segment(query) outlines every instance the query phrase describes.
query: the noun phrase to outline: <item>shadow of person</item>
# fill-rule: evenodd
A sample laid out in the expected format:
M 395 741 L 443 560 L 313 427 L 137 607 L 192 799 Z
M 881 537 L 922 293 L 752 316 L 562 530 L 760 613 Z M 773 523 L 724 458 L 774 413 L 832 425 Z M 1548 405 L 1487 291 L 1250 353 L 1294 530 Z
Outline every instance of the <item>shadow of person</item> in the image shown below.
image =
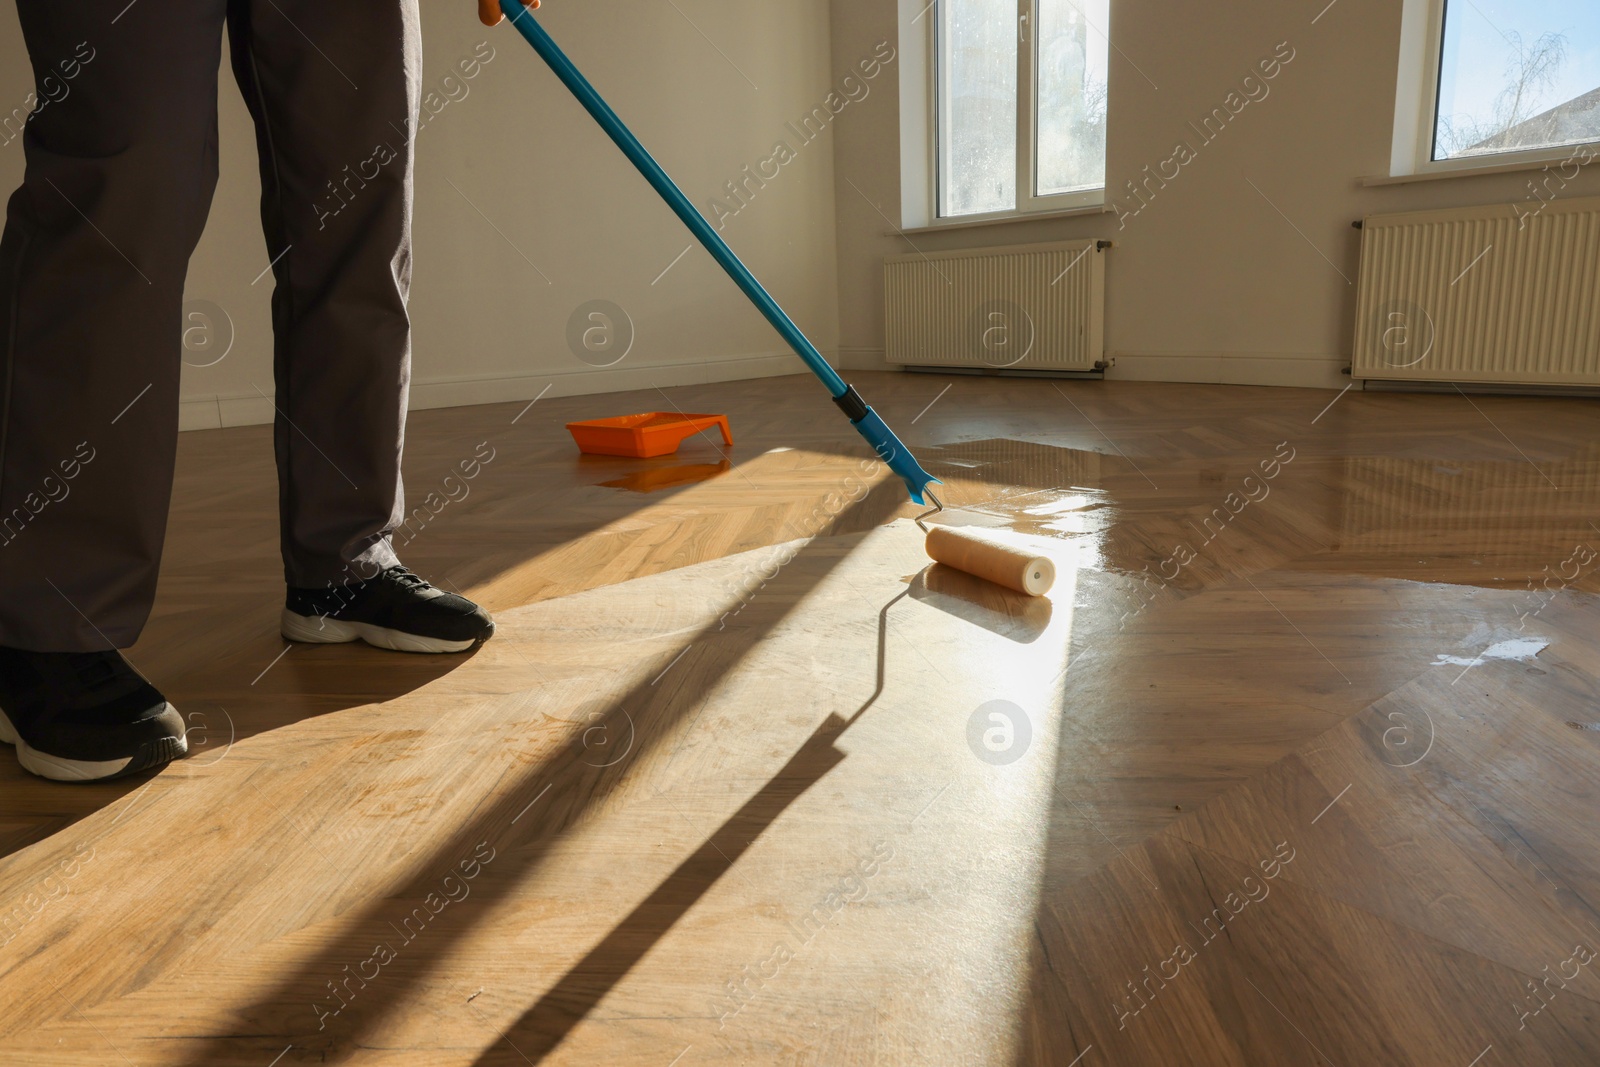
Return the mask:
M 859 537 L 812 539 L 738 611 L 682 636 L 686 649 L 670 675 L 642 678 L 613 700 L 598 721 L 564 735 L 549 755 L 533 764 L 509 764 L 492 794 L 427 856 L 408 859 L 405 881 L 339 918 L 336 931 L 318 939 L 318 946 L 239 1009 L 239 1018 L 251 1020 L 248 1035 L 221 1034 L 195 1040 L 175 1062 L 196 1067 L 273 1058 L 291 1048 L 333 1064 L 358 1054 L 483 918 L 537 872 L 558 845 L 596 806 L 603 805 L 632 767 L 644 761 L 681 718 L 700 707 L 703 696 L 752 652 L 815 586 L 844 561 Z M 831 742 L 841 727 L 825 725 L 730 823 L 701 846 L 658 893 L 673 908 L 685 907 L 724 869 L 704 857 L 706 850 L 729 849 L 729 838 L 764 827 L 838 761 Z M 472 905 L 439 909 L 373 976 L 358 977 L 351 964 L 371 957 L 376 939 L 394 937 L 440 885 L 440 874 L 480 847 L 492 850 L 472 885 Z M 575 977 L 544 1008 L 534 1007 L 540 1024 L 557 1041 L 564 1032 L 561 1020 L 578 1018 L 589 995 Z M 882 481 L 839 517 L 880 522 L 899 507 L 900 486 Z M 597 764 L 589 742 L 593 736 L 635 738 L 628 758 Z M 603 965 L 599 974 L 624 973 L 631 964 L 626 954 Z M 648 936 L 660 920 L 638 917 L 631 928 Z M 519 822 L 532 809 L 537 817 Z

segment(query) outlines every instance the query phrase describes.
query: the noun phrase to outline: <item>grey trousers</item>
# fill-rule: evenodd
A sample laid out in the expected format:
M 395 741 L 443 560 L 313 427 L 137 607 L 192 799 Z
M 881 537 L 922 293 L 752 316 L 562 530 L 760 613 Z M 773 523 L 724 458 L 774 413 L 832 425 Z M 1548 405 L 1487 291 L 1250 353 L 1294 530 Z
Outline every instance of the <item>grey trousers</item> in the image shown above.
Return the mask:
M 282 552 L 288 584 L 307 587 L 363 577 L 395 561 L 389 538 L 404 509 L 400 468 L 410 367 L 409 317 L 412 133 L 417 112 L 420 53 L 417 0 L 17 0 L 39 101 L 25 125 L 26 180 L 9 201 L 0 254 L 0 645 L 44 651 L 85 651 L 132 645 L 151 611 L 167 521 L 176 449 L 183 299 L 188 260 L 203 230 L 217 178 L 217 97 L 224 25 L 228 30 L 233 71 L 255 122 L 263 190 L 261 213 L 274 280 L 274 404 Z

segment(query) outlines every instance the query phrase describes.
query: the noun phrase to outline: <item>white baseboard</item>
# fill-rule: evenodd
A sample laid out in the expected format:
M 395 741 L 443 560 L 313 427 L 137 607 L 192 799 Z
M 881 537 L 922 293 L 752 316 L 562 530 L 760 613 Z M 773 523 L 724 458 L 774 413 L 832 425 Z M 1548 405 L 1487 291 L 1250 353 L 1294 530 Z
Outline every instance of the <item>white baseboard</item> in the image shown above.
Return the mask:
M 1291 353 L 1204 353 L 1164 354 L 1119 352 L 1111 355 L 1112 366 L 1105 371 L 1106 380 L 1121 380 L 1246 385 L 1332 389 L 1341 389 L 1351 381 L 1341 370 L 1349 361 L 1338 355 Z
M 207 397 L 187 397 L 180 399 L 179 416 L 179 431 L 263 424 L 271 423 L 274 419 L 275 409 L 271 398 L 253 394 L 227 396 L 215 395 Z
M 549 397 L 598 394 L 663 387 L 705 384 L 806 372 L 805 364 L 793 353 L 768 353 L 720 360 L 574 371 L 559 371 L 512 376 L 459 377 L 412 380 L 409 408 L 414 410 L 530 400 L 542 394 Z M 186 397 L 180 401 L 180 431 L 272 423 L 275 413 L 272 399 L 256 394 L 229 396 Z
M 884 348 L 841 347 L 837 351 L 837 367 L 841 370 L 899 371 L 905 369 L 898 365 L 891 365 L 886 362 Z
M 1115 353 L 1113 366 L 1104 373 L 1107 380 L 1122 380 L 1342 389 L 1350 380 L 1341 370 L 1349 361 L 1336 355 L 1291 353 L 1199 353 L 1165 354 Z M 837 351 L 840 370 L 901 371 L 904 367 L 886 362 L 883 348 L 842 347 Z
M 436 378 L 412 382 L 410 408 L 414 410 L 530 400 L 537 396 L 573 396 L 731 381 L 806 372 L 805 366 L 793 353 L 766 353 L 720 360 L 505 376 Z M 1105 377 L 1110 380 L 1150 381 L 1340 389 L 1350 381 L 1341 371 L 1347 360 L 1333 355 L 1196 353 L 1192 354 L 1117 353 Z M 271 423 L 275 413 L 272 400 L 255 393 L 229 396 L 185 397 L 180 404 L 180 430 L 193 430 Z M 842 347 L 829 360 L 840 370 L 900 371 L 905 368 L 885 363 L 882 348 Z

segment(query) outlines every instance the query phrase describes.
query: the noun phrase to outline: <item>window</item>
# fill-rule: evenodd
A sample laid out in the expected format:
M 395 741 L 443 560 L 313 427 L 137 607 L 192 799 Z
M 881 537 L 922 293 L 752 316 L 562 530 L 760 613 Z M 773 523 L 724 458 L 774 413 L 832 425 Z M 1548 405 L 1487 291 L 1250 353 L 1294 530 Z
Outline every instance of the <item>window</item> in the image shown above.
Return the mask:
M 1447 0 L 1444 11 L 1437 105 L 1432 158 L 1440 160 L 1569 145 L 1600 139 L 1600 6 L 1593 0 Z
M 1107 61 L 1110 0 L 937 0 L 933 8 L 934 149 L 937 216 L 952 219 L 1053 210 L 1104 202 Z
M 1396 174 L 1479 167 L 1558 158 L 1569 153 L 1573 146 L 1600 140 L 1600 5 L 1593 0 L 1407 0 L 1401 54 L 1411 56 L 1412 72 L 1402 65 L 1393 169 Z M 1414 113 L 1408 128 L 1407 109 Z

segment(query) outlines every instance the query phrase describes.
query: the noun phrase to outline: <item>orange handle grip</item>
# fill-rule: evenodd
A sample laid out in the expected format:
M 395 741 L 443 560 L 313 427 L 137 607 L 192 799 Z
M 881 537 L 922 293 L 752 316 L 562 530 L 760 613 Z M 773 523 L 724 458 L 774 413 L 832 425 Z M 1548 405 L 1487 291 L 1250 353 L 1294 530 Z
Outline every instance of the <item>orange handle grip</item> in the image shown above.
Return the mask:
M 478 0 L 480 22 L 487 26 L 494 26 L 504 19 L 498 0 Z M 524 6 L 536 9 L 540 6 L 540 0 L 524 0 Z

